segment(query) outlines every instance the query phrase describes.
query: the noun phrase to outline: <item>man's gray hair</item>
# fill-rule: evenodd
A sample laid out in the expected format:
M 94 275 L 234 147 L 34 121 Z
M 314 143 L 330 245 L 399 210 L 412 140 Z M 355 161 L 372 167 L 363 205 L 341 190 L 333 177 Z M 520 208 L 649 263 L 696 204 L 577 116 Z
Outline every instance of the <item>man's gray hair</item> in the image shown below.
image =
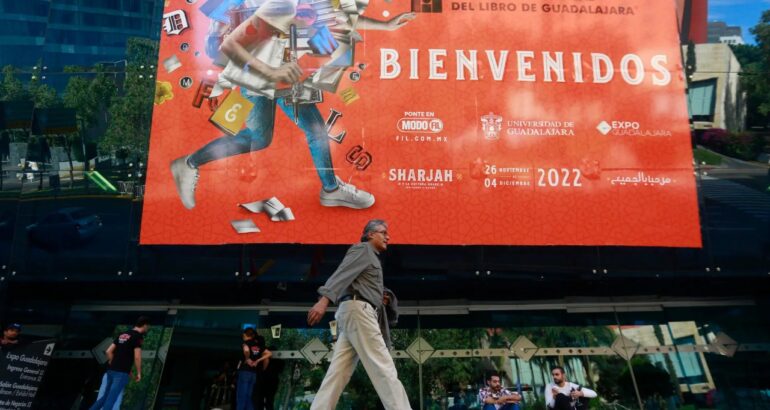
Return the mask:
M 387 228 L 387 224 L 385 220 L 377 219 L 372 220 L 368 221 L 364 228 L 361 239 L 361 242 L 366 242 L 370 240 L 368 236 L 371 232 L 375 232 L 377 227 L 380 226 Z

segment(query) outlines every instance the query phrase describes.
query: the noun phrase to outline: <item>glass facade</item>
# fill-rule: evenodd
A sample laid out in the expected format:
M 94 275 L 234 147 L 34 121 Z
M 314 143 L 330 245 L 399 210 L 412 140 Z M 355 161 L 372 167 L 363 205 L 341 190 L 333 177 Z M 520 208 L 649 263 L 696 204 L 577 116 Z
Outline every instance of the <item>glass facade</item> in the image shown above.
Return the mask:
M 89 1 L 85 0 L 57 1 L 46 0 L 24 1 L 3 0 L 0 5 L 0 66 L 11 65 L 27 69 L 41 62 L 52 72 L 60 71 L 66 66 L 88 67 L 100 62 L 124 60 L 127 40 L 132 37 L 142 37 L 158 40 L 162 3 L 154 0 L 131 0 Z
M 664 409 L 712 408 L 723 409 L 760 409 L 768 406 L 767 379 L 762 370 L 770 363 L 766 305 L 733 300 L 707 302 L 641 303 L 550 305 L 511 305 L 490 311 L 490 305 L 467 305 L 463 315 L 441 306 L 407 310 L 394 334 L 393 358 L 414 409 L 479 409 L 478 392 L 491 372 L 500 373 L 505 386 L 522 394 L 524 408 L 542 408 L 552 366 L 564 367 L 569 381 L 597 392 L 600 398 L 591 401 L 591 408 Z M 212 307 L 158 303 L 151 305 L 75 305 L 54 324 L 30 326 L 30 333 L 57 338 L 59 344 L 38 397 L 40 408 L 69 408 L 94 401 L 101 375 L 96 351 L 141 314 L 149 315 L 154 325 L 145 342 L 143 356 L 143 383 L 129 385 L 122 408 L 226 408 L 233 405 L 241 329 L 254 326 L 267 340 L 276 371 L 275 408 L 302 409 L 309 406 L 329 364 L 327 354 L 336 338 L 328 319 L 312 329 L 305 326 L 306 306 L 248 306 Z M 362 366 L 358 366 L 337 408 L 342 409 L 378 408 L 378 398 Z M 321 345 L 311 352 L 308 347 L 317 342 Z
M 144 380 L 125 391 L 122 409 L 204 409 L 232 407 L 241 329 L 253 325 L 276 354 L 276 409 L 307 409 L 329 364 L 323 352 L 334 342 L 329 313 L 314 329 L 306 325 L 306 313 L 320 286 L 343 258 L 347 246 L 289 245 L 139 246 L 150 122 L 164 0 L 0 0 L 0 290 L 0 321 L 23 322 L 25 339 L 56 339 L 56 351 L 41 384 L 35 409 L 86 409 L 96 397 L 102 373 L 104 342 L 132 324 L 139 315 L 149 315 L 153 325 L 144 347 Z M 703 247 L 699 249 L 598 247 L 393 246 L 383 258 L 387 286 L 397 292 L 404 312 L 394 332 L 394 359 L 414 409 L 479 409 L 478 393 L 490 371 L 500 371 L 505 386 L 522 392 L 525 408 L 542 408 L 552 365 L 565 367 L 569 380 L 599 393 L 589 406 L 599 409 L 770 409 L 770 315 L 770 134 L 767 114 L 759 109 L 768 65 L 770 38 L 756 37 L 765 50 L 698 43 L 690 51 L 683 33 L 683 58 L 697 57 L 690 76 L 689 100 Z M 376 409 L 379 401 L 361 365 L 339 403 L 339 409 Z M 325 348 L 312 354 L 302 350 L 316 338 Z M 683 1 L 689 8 L 704 3 Z

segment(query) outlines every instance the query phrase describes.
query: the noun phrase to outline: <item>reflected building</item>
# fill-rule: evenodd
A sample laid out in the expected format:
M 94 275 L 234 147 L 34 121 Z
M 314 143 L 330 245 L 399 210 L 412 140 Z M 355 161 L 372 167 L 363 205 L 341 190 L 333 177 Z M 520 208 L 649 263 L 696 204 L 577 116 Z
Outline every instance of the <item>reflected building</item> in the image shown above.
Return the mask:
M 728 26 L 724 21 L 712 21 L 708 23 L 708 43 L 723 43 L 732 45 L 745 44 L 742 34 L 742 28 L 739 26 Z
M 680 35 L 680 40 L 683 45 L 689 42 L 697 44 L 706 43 L 708 38 L 707 20 L 708 14 L 708 0 L 677 0 L 677 5 L 679 21 Z
M 682 393 L 704 394 L 715 388 L 714 382 L 704 353 L 683 349 L 672 354 L 656 353 L 648 355 L 649 360 L 657 367 L 668 371 L 670 367 L 679 382 L 679 388 Z M 685 322 L 673 322 L 665 324 L 637 326 L 622 326 L 623 335 L 637 344 L 641 347 L 682 346 L 706 345 L 708 342 L 700 333 L 698 325 L 692 321 Z M 612 328 L 616 334 L 620 334 L 619 327 Z
M 0 0 L 0 66 L 13 65 L 23 70 L 28 70 L 42 60 L 43 65 L 50 71 L 60 71 L 65 65 L 90 66 L 99 62 L 124 60 L 127 38 L 134 37 L 159 39 L 163 1 L 157 0 Z
M 740 78 L 742 70 L 741 65 L 729 45 L 725 43 L 695 44 L 695 71 L 689 85 L 688 100 L 691 118 L 695 129 L 705 129 L 716 128 L 739 131 L 745 129 L 747 110 L 745 92 L 741 89 Z M 683 55 L 687 63 L 687 46 L 683 46 Z

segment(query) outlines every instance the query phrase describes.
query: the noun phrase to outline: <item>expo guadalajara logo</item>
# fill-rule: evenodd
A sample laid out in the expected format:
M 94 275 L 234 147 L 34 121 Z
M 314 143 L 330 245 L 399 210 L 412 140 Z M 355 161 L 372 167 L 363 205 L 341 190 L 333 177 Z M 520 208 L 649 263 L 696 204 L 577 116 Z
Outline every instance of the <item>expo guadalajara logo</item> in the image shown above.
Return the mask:
M 656 137 L 660 136 L 667 137 L 673 136 L 670 130 L 660 129 L 651 129 L 643 128 L 639 122 L 633 121 L 601 121 L 596 127 L 599 132 L 603 135 L 626 136 L 651 136 Z

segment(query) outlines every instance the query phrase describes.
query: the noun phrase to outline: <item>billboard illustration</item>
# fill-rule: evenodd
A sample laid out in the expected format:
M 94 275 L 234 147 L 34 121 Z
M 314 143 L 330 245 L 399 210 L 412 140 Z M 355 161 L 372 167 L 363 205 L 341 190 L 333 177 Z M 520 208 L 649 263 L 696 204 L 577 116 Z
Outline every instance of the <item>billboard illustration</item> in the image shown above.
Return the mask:
M 394 244 L 593 245 L 701 247 L 700 228 L 675 2 L 669 0 L 454 1 L 440 0 L 168 0 L 165 6 L 141 235 L 141 244 L 305 243 L 351 243 L 369 218 L 387 219 Z

